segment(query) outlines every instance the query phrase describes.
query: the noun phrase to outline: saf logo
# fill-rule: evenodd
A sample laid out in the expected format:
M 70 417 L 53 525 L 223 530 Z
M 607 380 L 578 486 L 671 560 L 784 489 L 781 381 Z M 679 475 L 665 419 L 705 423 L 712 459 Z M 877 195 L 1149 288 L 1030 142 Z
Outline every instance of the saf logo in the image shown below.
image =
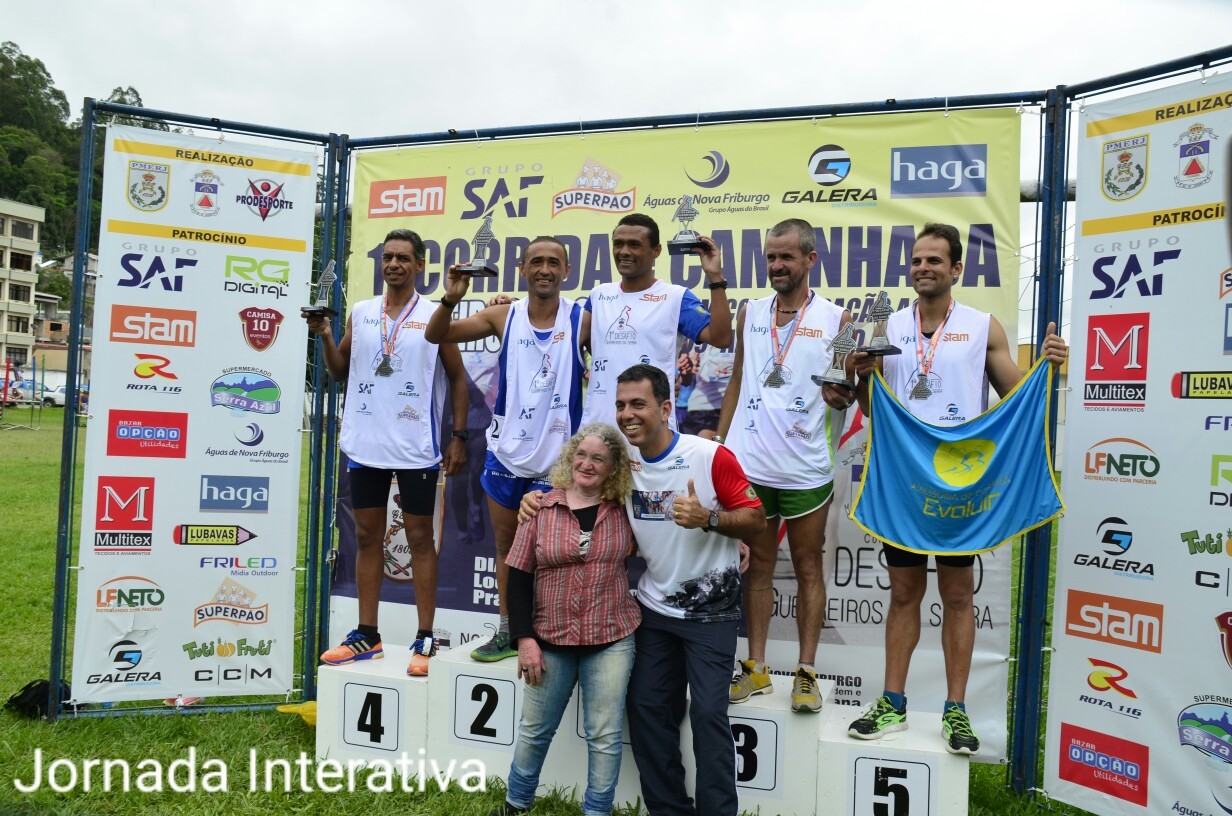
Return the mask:
M 490 179 L 475 179 L 466 183 L 463 195 L 472 206 L 461 215 L 462 220 L 476 219 L 493 210 L 496 205 L 503 203 L 506 218 L 519 218 L 526 217 L 528 212 L 528 196 L 514 197 L 505 178 L 498 178 L 489 193 L 485 189 Z M 543 182 L 544 175 L 519 176 L 517 191 L 524 191 Z
M 358 384 L 358 393 L 361 395 L 371 395 L 373 392 L 374 383 L 370 382 L 362 382 Z
M 1181 254 L 1181 249 L 1170 249 L 1153 252 L 1150 264 L 1151 272 L 1145 270 L 1137 254 L 1130 254 L 1122 267 L 1118 265 L 1118 256 L 1107 256 L 1099 258 L 1094 262 L 1092 271 L 1100 286 L 1091 293 L 1091 299 L 1121 298 L 1132 282 L 1138 294 L 1144 297 L 1162 295 L 1163 275 L 1157 269 L 1169 261 L 1177 260 Z
M 524 407 L 520 409 L 519 419 L 528 420 L 533 419 L 534 407 L 532 406 L 530 407 Z
M 144 255 L 139 253 L 130 253 L 122 256 L 121 265 L 128 278 L 119 281 L 118 286 L 149 289 L 156 281 L 161 284 L 162 291 L 182 292 L 183 276 L 180 270 L 191 269 L 197 265 L 198 260 L 191 258 L 174 258 L 171 270 L 168 269 L 165 260 L 157 254 L 146 265 Z

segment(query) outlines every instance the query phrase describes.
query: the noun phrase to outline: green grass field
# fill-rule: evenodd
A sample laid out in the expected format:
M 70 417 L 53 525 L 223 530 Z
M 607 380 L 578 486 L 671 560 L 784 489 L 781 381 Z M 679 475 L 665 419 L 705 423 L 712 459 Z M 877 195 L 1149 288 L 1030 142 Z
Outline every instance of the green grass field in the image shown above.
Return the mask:
M 249 792 L 246 771 L 249 748 L 256 748 L 262 758 L 296 759 L 303 752 L 314 752 L 314 731 L 298 717 L 274 712 L 80 718 L 68 716 L 54 724 L 25 719 L 7 710 L 0 717 L 0 814 L 140 814 L 217 814 L 221 816 L 255 816 L 272 813 L 316 814 L 363 813 L 367 816 L 429 814 L 452 816 L 485 816 L 504 798 L 500 781 L 492 781 L 486 793 L 470 793 L 454 788 L 446 792 L 374 793 L 363 790 L 355 793 Z M 0 610 L 12 626 L 0 669 L 0 697 L 6 699 L 30 680 L 48 677 L 63 409 L 43 410 L 40 430 L 5 430 L 0 435 L 0 554 L 9 565 L 4 574 Z M 28 794 L 19 793 L 13 779 L 28 780 L 33 774 L 36 749 L 42 749 L 45 764 L 56 758 L 72 759 L 78 768 L 89 758 L 121 758 L 135 768 L 142 759 L 156 759 L 164 766 L 184 757 L 194 747 L 200 769 L 208 757 L 223 760 L 230 770 L 230 791 L 210 793 L 110 793 L 99 790 L 61 794 L 46 789 Z M 1027 814 L 1049 810 L 1045 805 L 1015 797 L 1007 789 L 1002 766 L 972 765 L 971 814 Z M 547 793 L 534 805 L 534 814 L 580 814 L 580 806 L 568 791 Z M 29 410 L 5 411 L 5 423 L 28 421 Z M 631 816 L 639 811 L 628 805 L 616 813 Z

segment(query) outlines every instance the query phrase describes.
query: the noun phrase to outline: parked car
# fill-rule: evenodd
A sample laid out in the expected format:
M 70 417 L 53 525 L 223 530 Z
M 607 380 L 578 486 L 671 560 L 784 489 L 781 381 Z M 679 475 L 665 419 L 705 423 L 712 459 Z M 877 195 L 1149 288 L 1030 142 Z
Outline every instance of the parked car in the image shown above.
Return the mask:
M 64 405 L 64 395 L 44 386 L 40 387 L 27 381 L 15 384 L 10 390 L 10 398 L 17 402 L 28 403 L 38 401 L 46 405 Z
M 66 395 L 67 387 L 62 385 L 53 390 L 45 391 L 43 400 L 45 406 L 63 407 L 66 405 L 67 393 Z

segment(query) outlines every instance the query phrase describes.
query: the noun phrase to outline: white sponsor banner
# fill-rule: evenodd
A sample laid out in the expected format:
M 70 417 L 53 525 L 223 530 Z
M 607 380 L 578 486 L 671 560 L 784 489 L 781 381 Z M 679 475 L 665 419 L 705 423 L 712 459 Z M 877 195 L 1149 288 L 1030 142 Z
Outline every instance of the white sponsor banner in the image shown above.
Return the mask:
M 1050 797 L 1102 814 L 1177 813 L 1207 816 L 1232 812 L 1232 560 L 1228 560 L 1232 504 L 1232 267 L 1224 193 L 1232 128 L 1232 77 L 1222 75 L 1086 107 L 1077 130 L 1078 186 L 1064 486 L 1068 510 L 1059 532 L 1046 753 L 1046 786 Z
M 90 391 L 91 420 L 87 432 L 72 681 L 77 702 L 279 693 L 292 689 L 296 537 L 306 328 L 297 311 L 308 300 L 317 160 L 311 153 L 113 125 L 107 132 Z

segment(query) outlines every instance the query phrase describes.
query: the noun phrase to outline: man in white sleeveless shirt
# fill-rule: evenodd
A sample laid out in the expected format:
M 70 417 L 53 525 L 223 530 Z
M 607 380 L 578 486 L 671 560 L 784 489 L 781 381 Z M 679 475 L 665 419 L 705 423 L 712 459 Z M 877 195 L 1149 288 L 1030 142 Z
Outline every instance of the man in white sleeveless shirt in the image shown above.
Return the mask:
M 348 474 L 358 550 L 355 564 L 360 624 L 338 646 L 323 653 L 322 662 L 337 665 L 383 657 L 383 647 L 377 624 L 381 585 L 384 574 L 384 538 L 391 478 L 397 477 L 405 534 L 411 555 L 418 622 L 408 675 L 427 675 L 429 658 L 437 652 L 433 629 L 436 600 L 437 555 L 433 538 L 433 516 L 440 470 L 454 476 L 465 464 L 464 430 L 456 430 L 442 456 L 440 437 L 447 378 L 455 429 L 465 429 L 468 396 L 466 373 L 456 344 L 434 347 L 422 335 L 434 305 L 417 295 L 414 284 L 425 263 L 423 240 L 411 230 L 395 229 L 385 237 L 382 260 L 384 295 L 355 304 L 341 341 L 335 345 L 328 317 L 305 314 L 310 332 L 321 338 L 324 361 L 333 379 L 347 381 L 340 447 L 349 459 Z
M 912 249 L 910 279 L 918 299 L 912 306 L 894 313 L 887 322 L 886 335 L 904 353 L 882 358 L 883 372 L 891 391 L 913 415 L 933 425 L 972 419 L 986 410 L 988 384 L 1003 398 L 1022 378 L 1003 328 L 993 316 L 955 302 L 951 290 L 962 274 L 962 247 L 958 231 L 950 225 L 925 224 Z M 849 736 L 870 740 L 907 728 L 905 687 L 911 657 L 920 637 L 920 607 L 927 585 L 927 556 L 882 543 L 890 581 L 890 601 L 886 621 L 886 661 L 884 693 L 849 728 Z M 943 707 L 942 730 L 948 752 L 959 754 L 976 754 L 980 746 L 967 714 L 964 700 L 975 640 L 973 556 L 939 556 L 935 556 L 938 587 L 943 603 L 941 638 L 948 695 Z M 858 376 L 857 397 L 864 412 L 869 412 L 869 384 L 877 359 L 858 351 L 852 357 Z M 1041 350 L 1054 365 L 1062 364 L 1069 349 L 1050 323 Z
M 502 342 L 498 365 L 499 380 L 482 479 L 496 544 L 496 573 L 500 607 L 500 623 L 497 635 L 471 653 L 472 658 L 484 662 L 498 661 L 519 654 L 510 642 L 506 589 L 508 577 L 507 556 L 516 534 L 518 505 L 525 492 L 551 489 L 546 477 L 564 443 L 578 429 L 582 405 L 582 360 L 580 341 L 589 318 L 578 303 L 561 297 L 560 286 L 570 272 L 565 245 L 555 238 L 540 235 L 524 250 L 519 269 L 528 289 L 527 299 L 490 306 L 471 316 L 452 322 L 452 311 L 469 291 L 470 276 L 458 271 L 456 264 L 448 271 L 444 297 L 430 319 L 425 335 L 429 342 L 463 343 L 494 336 Z
M 677 371 L 677 334 L 682 334 L 695 342 L 725 347 L 731 343 L 731 309 L 726 297 L 727 282 L 723 277 L 720 252 L 709 236 L 700 236 L 703 247 L 698 253 L 708 289 L 713 293 L 709 312 L 689 289 L 656 279 L 654 265 L 662 250 L 657 223 L 648 215 L 633 213 L 622 217 L 612 235 L 612 253 L 621 279 L 595 287 L 584 307 L 592 317 L 589 343 L 592 359 L 582 423 L 599 422 L 615 424 L 615 382 L 617 375 L 634 364 L 650 364 L 665 372 L 674 390 Z M 674 413 L 670 425 L 676 427 Z
M 774 226 L 767 235 L 765 249 L 768 279 L 775 294 L 749 303 L 739 313 L 735 365 L 722 405 L 718 438 L 736 454 L 762 503 L 768 522 L 763 534 L 748 542 L 751 553 L 744 593 L 749 651 L 729 689 L 730 702 L 739 703 L 774 690 L 764 656 L 774 600 L 773 577 L 778 548 L 779 517 L 784 519 L 798 587 L 797 625 L 799 644 L 798 665 L 793 679 L 791 708 L 797 712 L 818 712 L 821 707 L 815 664 L 826 599 L 822 556 L 827 516 L 832 495 L 836 439 L 842 428 L 842 412 L 854 397 L 844 386 L 814 384 L 810 375 L 829 369 L 831 356 L 825 348 L 851 319 L 851 314 L 809 288 L 809 273 L 817 258 L 813 226 L 802 219 L 788 219 Z

